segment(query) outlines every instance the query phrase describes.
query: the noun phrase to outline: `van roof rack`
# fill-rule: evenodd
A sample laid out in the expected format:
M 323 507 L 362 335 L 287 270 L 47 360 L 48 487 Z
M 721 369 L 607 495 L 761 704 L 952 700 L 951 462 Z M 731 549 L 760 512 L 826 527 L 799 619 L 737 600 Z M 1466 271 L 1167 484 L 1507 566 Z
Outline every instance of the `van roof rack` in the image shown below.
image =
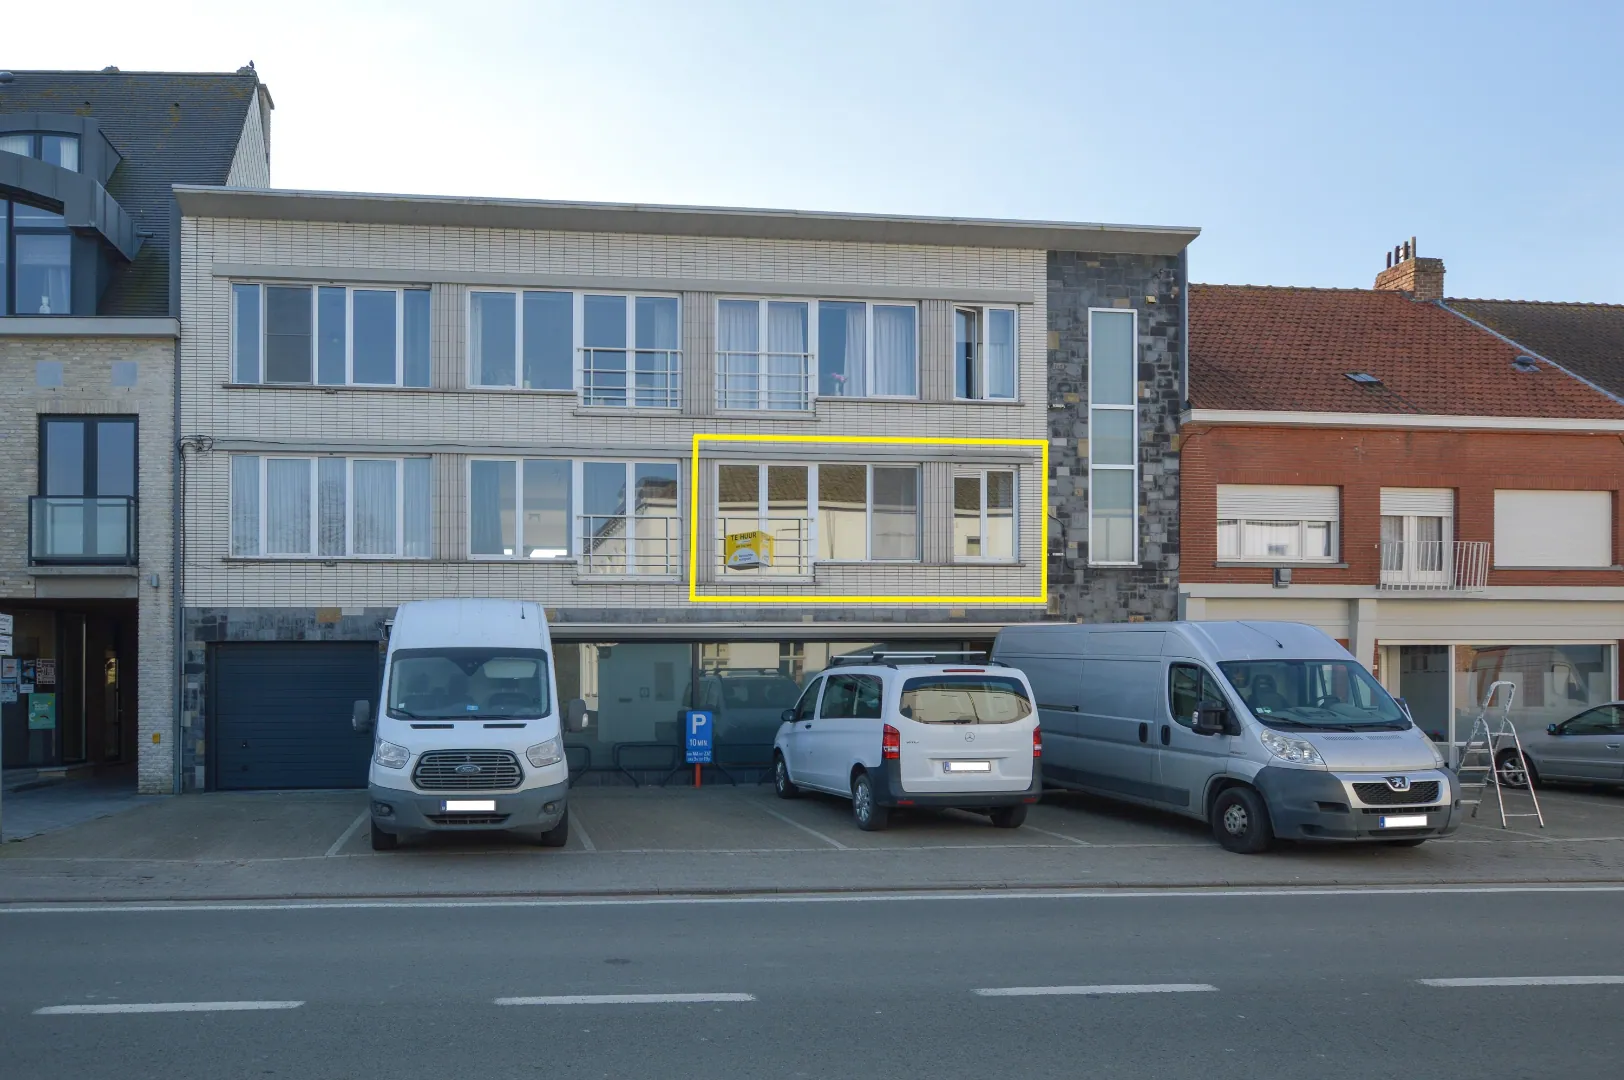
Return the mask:
M 920 651 L 874 650 L 867 653 L 849 654 L 830 658 L 829 666 L 864 664 L 896 667 L 900 664 L 935 665 L 947 662 L 971 662 L 971 658 L 980 658 L 984 661 L 987 654 L 983 651 Z

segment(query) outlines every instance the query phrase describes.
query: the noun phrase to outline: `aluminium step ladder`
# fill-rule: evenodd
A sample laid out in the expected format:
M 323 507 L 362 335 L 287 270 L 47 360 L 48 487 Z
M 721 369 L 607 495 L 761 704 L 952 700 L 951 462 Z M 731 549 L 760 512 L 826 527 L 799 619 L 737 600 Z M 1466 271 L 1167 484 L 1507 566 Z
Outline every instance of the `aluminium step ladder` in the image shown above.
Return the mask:
M 1520 739 L 1509 715 L 1516 692 L 1515 683 L 1495 680 L 1489 687 L 1462 751 L 1457 771 L 1462 797 L 1462 805 L 1471 805 L 1473 819 L 1486 798 L 1488 787 L 1493 786 L 1503 828 L 1509 828 L 1510 818 L 1529 817 L 1537 819 L 1541 830 L 1545 825 L 1537 794 L 1534 789 Z M 1506 750 L 1513 752 L 1515 765 L 1524 780 L 1521 787 L 1504 784 L 1497 758 Z M 1532 812 L 1507 810 L 1506 799 L 1507 790 L 1528 796 L 1532 806 Z M 1498 713 L 1491 717 L 1490 709 L 1500 688 L 1506 690 Z

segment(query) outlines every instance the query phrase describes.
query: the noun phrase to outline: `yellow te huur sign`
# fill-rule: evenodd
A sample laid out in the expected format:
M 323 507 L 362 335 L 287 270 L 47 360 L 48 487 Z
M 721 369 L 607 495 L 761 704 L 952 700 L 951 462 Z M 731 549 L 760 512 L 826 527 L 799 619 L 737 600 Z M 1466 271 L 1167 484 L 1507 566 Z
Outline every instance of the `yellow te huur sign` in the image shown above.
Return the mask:
M 737 570 L 753 569 L 772 565 L 774 545 L 773 537 L 768 533 L 760 531 L 751 531 L 726 535 L 724 539 L 724 561 L 727 568 Z

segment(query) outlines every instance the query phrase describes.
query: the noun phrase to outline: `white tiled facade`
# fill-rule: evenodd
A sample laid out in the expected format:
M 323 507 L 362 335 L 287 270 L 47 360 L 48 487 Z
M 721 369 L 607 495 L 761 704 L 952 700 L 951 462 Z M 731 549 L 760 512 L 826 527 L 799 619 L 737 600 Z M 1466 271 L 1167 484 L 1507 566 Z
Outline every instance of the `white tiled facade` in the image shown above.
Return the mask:
M 693 622 L 687 580 L 585 582 L 571 560 L 516 563 L 469 560 L 466 460 L 470 455 L 614 457 L 679 461 L 686 526 L 691 438 L 698 433 L 1042 439 L 1047 435 L 1046 253 L 1035 250 L 413 226 L 358 225 L 188 217 L 183 220 L 181 434 L 211 437 L 213 450 L 189 459 L 186 480 L 186 607 L 387 607 L 408 599 L 462 595 L 522 596 L 558 609 L 631 609 Z M 922 563 L 819 565 L 810 583 L 712 583 L 708 480 L 701 483 L 701 589 L 740 595 L 728 617 L 747 617 L 752 594 L 804 597 L 815 608 L 817 596 L 1034 596 L 1041 594 L 1041 473 L 1037 451 L 817 446 L 793 450 L 794 459 L 851 462 L 894 460 L 921 463 Z M 684 372 L 682 411 L 583 410 L 572 393 L 469 389 L 466 347 L 467 289 L 504 287 L 663 292 L 680 296 Z M 920 401 L 820 399 L 813 415 L 716 414 L 713 376 L 717 296 L 779 296 L 919 303 Z M 334 562 L 229 558 L 229 454 L 239 451 L 433 454 L 433 558 Z M 418 390 L 231 386 L 231 285 L 234 280 L 413 285 L 432 289 L 432 388 Z M 1020 560 L 1006 565 L 953 564 L 950 544 L 951 472 L 957 467 L 1017 467 Z M 1019 401 L 1014 403 L 952 401 L 953 308 L 990 299 L 1017 306 Z M 728 447 L 727 460 L 751 460 L 758 451 L 784 453 L 782 443 Z

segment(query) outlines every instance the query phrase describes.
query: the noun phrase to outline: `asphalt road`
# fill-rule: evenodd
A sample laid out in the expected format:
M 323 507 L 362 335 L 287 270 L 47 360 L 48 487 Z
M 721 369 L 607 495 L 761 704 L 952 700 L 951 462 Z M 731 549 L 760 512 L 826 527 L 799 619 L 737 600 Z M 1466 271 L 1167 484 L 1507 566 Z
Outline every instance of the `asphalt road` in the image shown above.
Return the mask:
M 398 905 L 38 910 L 0 909 L 0 1074 L 7 1079 L 264 1077 L 477 1080 L 492 1077 L 1251 1077 L 1617 1077 L 1624 1069 L 1624 889 L 1543 891 L 1247 892 L 1020 897 Z

